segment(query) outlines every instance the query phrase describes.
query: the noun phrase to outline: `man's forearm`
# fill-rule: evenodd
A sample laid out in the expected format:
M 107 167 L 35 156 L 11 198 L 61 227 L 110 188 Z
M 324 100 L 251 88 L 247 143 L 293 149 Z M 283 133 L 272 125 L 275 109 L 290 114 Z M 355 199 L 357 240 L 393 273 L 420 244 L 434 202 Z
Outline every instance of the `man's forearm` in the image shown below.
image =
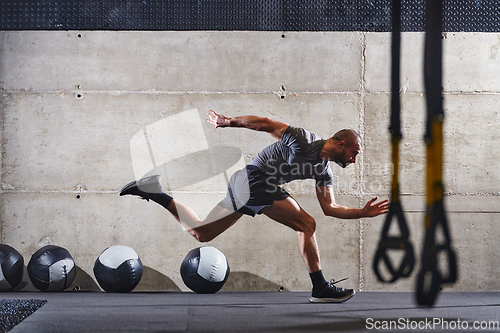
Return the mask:
M 228 119 L 229 122 L 228 127 L 242 127 L 258 131 L 270 132 L 274 130 L 270 124 L 268 118 L 261 117 L 251 115 L 247 116 L 232 117 Z
M 383 200 L 379 202 L 375 202 L 377 199 L 377 197 L 371 199 L 367 202 L 363 208 L 352 208 L 334 204 L 328 205 L 324 210 L 325 215 L 345 219 L 354 219 L 368 217 L 374 217 L 383 214 L 387 213 L 390 206 L 389 200 Z
M 356 219 L 364 217 L 363 209 L 359 208 L 352 208 L 344 206 L 339 205 L 329 206 L 328 211 L 324 212 L 327 216 L 343 219 Z

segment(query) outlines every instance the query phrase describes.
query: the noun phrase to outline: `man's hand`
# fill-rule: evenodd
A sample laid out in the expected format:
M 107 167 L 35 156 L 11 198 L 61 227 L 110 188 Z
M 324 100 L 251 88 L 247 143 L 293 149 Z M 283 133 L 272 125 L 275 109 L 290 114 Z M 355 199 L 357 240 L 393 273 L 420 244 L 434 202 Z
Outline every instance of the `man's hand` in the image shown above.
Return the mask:
M 211 110 L 210 109 L 210 113 L 206 113 L 209 118 L 207 121 L 215 126 L 215 128 L 222 127 L 228 127 L 230 124 L 230 118 L 227 117 L 222 115 L 217 114 L 215 111 Z
M 371 199 L 370 199 L 362 209 L 362 213 L 364 217 L 374 217 L 388 212 L 390 205 L 389 201 L 388 199 L 375 203 L 375 201 L 379 198 L 375 197 Z

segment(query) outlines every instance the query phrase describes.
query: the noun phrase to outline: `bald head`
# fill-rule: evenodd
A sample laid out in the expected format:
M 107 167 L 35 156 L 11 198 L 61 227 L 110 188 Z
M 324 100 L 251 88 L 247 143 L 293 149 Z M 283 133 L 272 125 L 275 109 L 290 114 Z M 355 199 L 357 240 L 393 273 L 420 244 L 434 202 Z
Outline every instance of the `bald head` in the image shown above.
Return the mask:
M 343 129 L 334 134 L 335 135 L 331 138 L 337 142 L 339 141 L 343 141 L 349 146 L 357 142 L 361 145 L 362 140 L 361 139 L 360 135 L 355 131 L 351 129 Z
M 356 158 L 362 148 L 361 138 L 357 132 L 351 129 L 344 129 L 339 131 L 333 136 L 325 142 L 320 154 L 320 158 L 324 160 L 333 161 L 343 168 L 347 167 L 348 165 L 356 162 Z

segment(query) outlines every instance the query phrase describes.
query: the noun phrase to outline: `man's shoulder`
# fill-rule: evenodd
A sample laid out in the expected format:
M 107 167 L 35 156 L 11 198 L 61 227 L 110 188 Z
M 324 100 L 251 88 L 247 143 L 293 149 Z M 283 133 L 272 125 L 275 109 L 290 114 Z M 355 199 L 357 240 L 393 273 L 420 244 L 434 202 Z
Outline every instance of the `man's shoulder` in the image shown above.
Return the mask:
M 318 140 L 322 140 L 322 138 L 308 130 L 301 127 L 297 127 L 290 125 L 289 125 L 285 131 L 284 134 L 285 137 L 290 137 L 303 138 L 307 143 L 311 143 Z

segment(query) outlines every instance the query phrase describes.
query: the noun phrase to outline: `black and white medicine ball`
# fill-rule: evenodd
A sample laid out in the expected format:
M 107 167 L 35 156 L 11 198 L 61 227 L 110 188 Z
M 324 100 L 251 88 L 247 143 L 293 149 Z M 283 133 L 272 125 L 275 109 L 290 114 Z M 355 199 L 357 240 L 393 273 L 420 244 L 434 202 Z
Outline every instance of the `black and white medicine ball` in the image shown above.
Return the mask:
M 194 292 L 203 294 L 210 293 L 215 293 L 220 290 L 228 279 L 230 271 L 228 263 L 224 254 L 214 247 L 208 246 L 194 249 L 189 252 L 183 261 L 180 268 L 181 276 L 186 286 Z
M 0 244 L 0 291 L 6 291 L 10 290 L 18 285 L 22 281 L 23 275 L 24 264 L 24 260 L 22 256 L 17 250 L 10 246 L 5 244 Z
M 131 247 L 120 245 L 116 245 L 108 248 L 102 252 L 100 256 L 96 259 L 93 271 L 98 282 L 102 289 L 107 292 L 119 292 L 124 293 L 131 292 L 137 285 L 140 281 L 143 273 L 143 265 L 137 253 Z
M 74 280 L 76 275 L 76 269 L 74 261 L 69 252 L 64 248 L 54 245 L 46 245 L 35 252 L 32 256 L 27 266 L 28 274 L 35 288 L 41 291 L 62 291 L 68 288 Z

